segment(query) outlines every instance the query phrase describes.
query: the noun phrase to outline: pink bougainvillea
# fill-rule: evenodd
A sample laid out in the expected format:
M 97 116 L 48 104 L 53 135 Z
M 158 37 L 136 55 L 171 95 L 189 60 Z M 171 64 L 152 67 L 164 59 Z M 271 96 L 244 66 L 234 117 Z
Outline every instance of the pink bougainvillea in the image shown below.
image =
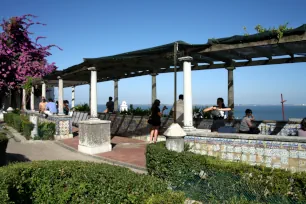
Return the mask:
M 28 36 L 33 33 L 28 32 L 31 25 L 38 24 L 45 25 L 38 22 L 34 22 L 32 19 L 36 17 L 29 14 L 23 16 L 17 17 L 13 17 L 8 20 L 3 20 L 2 24 L 0 24 L 2 28 L 2 32 L 0 34 L 0 92 L 5 92 L 14 89 L 25 82 L 27 77 L 32 77 L 37 78 L 42 77 L 56 70 L 55 62 L 49 64 L 45 58 L 52 54 L 48 51 L 53 47 L 61 48 L 54 45 L 43 46 L 37 42 L 40 39 L 45 37 L 36 37 L 35 42 Z

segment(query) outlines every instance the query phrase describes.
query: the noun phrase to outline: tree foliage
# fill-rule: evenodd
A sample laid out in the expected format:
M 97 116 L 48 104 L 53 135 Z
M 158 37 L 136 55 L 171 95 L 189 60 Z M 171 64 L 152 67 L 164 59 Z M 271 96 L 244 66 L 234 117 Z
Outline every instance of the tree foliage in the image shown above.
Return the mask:
M 2 27 L 2 31 L 0 34 L 0 92 L 7 92 L 16 88 L 26 82 L 29 77 L 36 78 L 42 77 L 56 70 L 55 63 L 48 63 L 46 58 L 52 54 L 48 51 L 53 47 L 60 48 L 55 45 L 50 45 L 44 46 L 38 43 L 38 39 L 46 38 L 40 36 L 36 38 L 34 42 L 29 36 L 34 33 L 28 32 L 31 26 L 36 24 L 45 25 L 38 22 L 34 22 L 33 20 L 36 16 L 30 14 L 17 17 L 13 17 L 7 20 L 4 19 L 0 26 Z

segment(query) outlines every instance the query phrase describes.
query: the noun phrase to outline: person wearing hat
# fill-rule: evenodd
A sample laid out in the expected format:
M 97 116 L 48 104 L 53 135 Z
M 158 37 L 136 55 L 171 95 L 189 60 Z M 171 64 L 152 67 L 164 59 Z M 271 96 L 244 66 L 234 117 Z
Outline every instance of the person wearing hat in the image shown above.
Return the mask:
M 241 133 L 250 134 L 259 134 L 259 129 L 253 126 L 252 121 L 256 120 L 255 119 L 252 113 L 252 110 L 250 109 L 246 109 L 245 114 L 246 114 L 244 118 L 242 120 L 240 124 L 239 132 Z

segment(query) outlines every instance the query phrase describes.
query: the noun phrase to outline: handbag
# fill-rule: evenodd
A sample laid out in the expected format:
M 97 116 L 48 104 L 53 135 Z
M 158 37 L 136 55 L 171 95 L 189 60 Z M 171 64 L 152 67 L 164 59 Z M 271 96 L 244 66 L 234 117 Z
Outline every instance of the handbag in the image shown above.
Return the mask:
M 152 124 L 152 116 L 149 116 L 149 118 L 147 122 L 149 123 L 147 124 Z

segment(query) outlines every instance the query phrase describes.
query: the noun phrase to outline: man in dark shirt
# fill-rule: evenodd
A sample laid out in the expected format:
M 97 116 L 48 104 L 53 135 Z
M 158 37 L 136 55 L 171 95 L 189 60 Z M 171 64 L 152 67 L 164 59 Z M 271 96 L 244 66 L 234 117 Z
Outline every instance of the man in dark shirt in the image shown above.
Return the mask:
M 105 112 L 110 113 L 114 112 L 114 102 L 111 100 L 114 98 L 110 97 L 109 96 L 109 100 L 106 104 L 106 108 Z

